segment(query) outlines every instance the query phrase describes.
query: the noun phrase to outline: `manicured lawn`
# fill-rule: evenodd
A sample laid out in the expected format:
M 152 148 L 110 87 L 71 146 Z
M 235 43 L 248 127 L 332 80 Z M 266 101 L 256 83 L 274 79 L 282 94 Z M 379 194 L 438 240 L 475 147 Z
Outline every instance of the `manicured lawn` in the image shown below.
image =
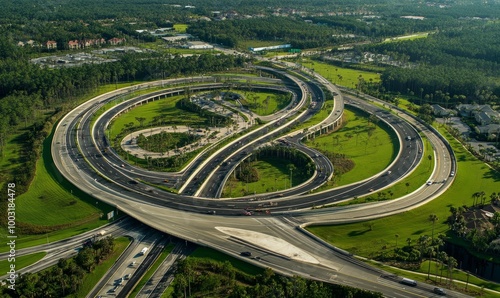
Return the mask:
M 54 165 L 49 165 L 52 162 L 50 154 L 50 137 L 45 141 L 43 157 L 38 160 L 36 175 L 30 187 L 29 191 L 19 196 L 16 201 L 17 205 L 17 220 L 21 222 L 37 225 L 48 226 L 69 224 L 80 221 L 97 221 L 102 211 L 94 206 L 78 199 L 76 187 L 72 187 L 65 183 L 60 175 Z M 76 194 L 71 194 L 72 190 Z
M 306 121 L 298 125 L 293 127 L 294 132 L 295 131 L 303 131 L 304 128 L 309 128 L 319 123 L 323 120 L 328 117 L 328 115 L 332 112 L 333 106 L 333 100 L 327 100 L 319 112 Z
M 336 178 L 336 185 L 346 185 L 370 177 L 375 174 L 380 172 L 391 163 L 397 153 L 397 146 L 395 135 L 377 124 L 371 135 L 367 133 L 368 119 L 366 113 L 356 110 L 344 109 L 344 120 L 345 126 L 338 131 L 327 135 L 322 135 L 313 139 L 307 140 L 305 144 L 324 152 L 331 152 L 344 154 L 355 162 L 355 167 L 350 171 Z
M 253 40 L 243 40 L 245 41 L 240 41 L 238 44 L 238 48 L 239 48 L 243 50 L 249 50 L 249 48 L 254 47 L 252 48 L 262 47 L 279 45 L 284 44 L 275 41 L 271 41 Z
M 216 250 L 206 247 L 199 247 L 187 258 L 197 258 L 206 260 L 210 260 L 214 261 L 219 262 L 229 261 L 233 267 L 247 274 L 254 275 L 262 274 L 264 271 L 264 269 L 252 265 L 248 263 L 227 255 Z
M 424 148 L 430 148 L 430 144 L 426 138 L 424 138 L 424 144 L 423 159 L 414 171 L 406 178 L 390 187 L 378 192 L 374 192 L 368 196 L 353 199 L 344 203 L 336 204 L 339 206 L 358 204 L 374 201 L 384 200 L 402 197 L 403 196 L 414 191 L 419 188 L 427 182 L 434 168 L 434 151 Z M 427 158 L 430 154 L 431 159 Z
M 307 60 L 309 59 L 304 59 L 301 63 L 303 66 L 312 69 L 316 72 L 320 74 L 327 79 L 335 84 L 346 87 L 351 88 L 355 88 L 359 81 L 360 75 L 366 83 L 375 82 L 380 82 L 380 75 L 376 73 L 370 72 L 347 68 L 344 68 L 317 61 Z
M 112 140 L 124 129 L 126 124 L 130 123 L 134 123 L 134 130 L 140 130 L 149 127 L 155 116 L 161 116 L 165 125 L 201 125 L 205 120 L 197 115 L 197 114 L 177 109 L 175 103 L 186 96 L 180 95 L 156 101 L 137 107 L 117 117 L 112 124 L 110 130 L 110 137 Z M 146 119 L 142 128 L 140 124 L 135 117 L 142 117 Z
M 15 270 L 18 270 L 28 266 L 35 263 L 43 258 L 46 254 L 46 252 L 40 252 L 32 254 L 23 256 L 19 256 L 15 257 L 15 261 L 11 263 L 6 260 L 1 260 L 0 263 L 0 271 L 4 274 L 10 270 L 10 265 L 13 264 L 15 265 Z
M 83 282 L 78 291 L 73 297 L 85 297 L 93 288 L 116 261 L 130 243 L 130 239 L 125 237 L 114 238 L 115 247 L 113 253 L 109 256 L 107 260 L 96 266 L 93 272 L 84 276 Z
M 241 181 L 238 181 L 232 176 L 224 188 L 222 197 L 238 197 L 250 194 L 257 194 L 290 188 L 290 172 L 286 166 L 291 163 L 289 160 L 280 158 L 273 157 L 273 158 L 264 159 L 254 162 L 253 167 L 259 172 L 259 180 L 256 182 L 245 183 Z M 308 177 L 296 175 L 292 173 L 293 185 L 297 185 L 304 182 Z
M 407 35 L 396 37 L 384 39 L 383 43 L 390 42 L 396 42 L 406 40 L 413 40 L 417 39 L 424 38 L 428 37 L 429 33 L 430 32 L 422 32 L 418 33 Z
M 129 297 L 136 297 L 139 292 L 152 276 L 158 268 L 167 257 L 170 253 L 174 247 L 174 245 L 170 244 L 165 247 L 163 251 L 158 258 L 151 267 L 145 274 L 138 283 L 130 294 Z
M 18 248 L 44 243 L 57 240 L 84 232 L 105 224 L 108 220 L 99 220 L 101 216 L 114 208 L 103 203 L 99 203 L 94 199 L 73 186 L 60 175 L 53 163 L 49 148 L 52 136 L 50 136 L 44 142 L 42 157 L 38 160 L 36 174 L 29 190 L 16 198 L 18 227 L 25 224 L 33 229 L 41 231 L 56 230 L 48 233 L 42 232 L 36 235 L 20 235 L 17 242 Z M 7 248 L 3 246 L 0 251 Z
M 290 102 L 289 100 L 285 100 L 285 94 L 280 94 L 268 92 L 244 92 L 244 99 L 241 101 L 243 105 L 249 105 L 250 110 L 258 115 L 264 116 L 272 114 L 277 111 L 282 109 L 286 107 Z M 254 107 L 255 104 L 258 107 Z
M 174 24 L 173 26 L 174 30 L 178 32 L 179 33 L 185 33 L 187 28 L 188 28 L 189 25 L 187 24 Z

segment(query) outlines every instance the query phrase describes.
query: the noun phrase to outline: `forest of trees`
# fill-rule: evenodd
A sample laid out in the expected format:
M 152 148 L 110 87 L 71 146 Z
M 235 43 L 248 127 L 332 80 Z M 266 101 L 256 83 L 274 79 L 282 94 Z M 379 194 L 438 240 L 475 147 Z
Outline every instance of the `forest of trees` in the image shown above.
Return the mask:
M 115 245 L 113 237 L 108 237 L 95 241 L 87 241 L 83 248 L 80 250 L 76 256 L 70 259 L 60 259 L 58 264 L 47 269 L 36 273 L 29 273 L 21 274 L 16 281 L 15 291 L 10 290 L 5 287 L 0 288 L 2 297 L 8 298 L 27 297 L 37 298 L 54 297 L 66 297 L 77 292 L 81 285 L 86 275 L 94 270 L 95 266 L 105 260 L 113 253 Z
M 500 103 L 500 84 L 497 79 L 500 75 L 498 55 L 500 51 L 500 23 L 490 23 L 474 27 L 456 28 L 442 31 L 417 40 L 383 43 L 361 47 L 360 51 L 364 50 L 401 57 L 403 55 L 417 66 L 408 68 L 398 67 L 387 67 L 381 76 L 383 89 L 387 91 L 396 92 L 415 96 L 420 98 L 420 102 L 438 103 L 444 106 L 475 102 L 480 104 L 491 103 L 495 105 Z
M 287 277 L 275 274 L 271 269 L 266 269 L 263 273 L 256 276 L 246 274 L 234 268 L 229 261 L 221 262 L 189 258 L 180 261 L 174 285 L 173 297 L 204 297 L 208 296 L 217 297 L 243 298 L 258 297 L 308 298 L 331 297 L 374 298 L 383 297 L 381 293 L 372 292 L 341 285 L 329 284 L 305 279 L 297 276 L 291 277 Z

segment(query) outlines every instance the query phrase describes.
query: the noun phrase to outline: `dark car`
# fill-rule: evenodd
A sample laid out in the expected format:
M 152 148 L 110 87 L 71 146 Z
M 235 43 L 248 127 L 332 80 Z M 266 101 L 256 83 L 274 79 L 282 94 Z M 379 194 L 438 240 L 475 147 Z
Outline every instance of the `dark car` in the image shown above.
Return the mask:
M 245 251 L 246 252 L 241 252 L 242 257 L 243 256 L 249 257 L 253 254 L 251 252 Z
M 433 292 L 439 295 L 444 295 L 442 296 L 446 295 L 446 291 L 444 289 L 437 287 L 435 288 L 434 288 Z

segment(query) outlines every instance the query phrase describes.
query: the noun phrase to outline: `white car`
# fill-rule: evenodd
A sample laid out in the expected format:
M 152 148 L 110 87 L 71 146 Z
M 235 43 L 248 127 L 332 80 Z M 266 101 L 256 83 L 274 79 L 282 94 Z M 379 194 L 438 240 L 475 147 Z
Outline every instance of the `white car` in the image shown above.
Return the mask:
M 432 185 L 432 181 L 429 181 L 425 184 L 428 186 Z

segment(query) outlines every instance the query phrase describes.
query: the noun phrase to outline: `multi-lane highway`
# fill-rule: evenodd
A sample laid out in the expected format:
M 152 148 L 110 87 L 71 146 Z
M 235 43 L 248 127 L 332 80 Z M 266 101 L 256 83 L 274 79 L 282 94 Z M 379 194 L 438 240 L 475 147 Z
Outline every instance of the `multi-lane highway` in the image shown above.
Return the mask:
M 52 155 L 59 170 L 66 178 L 84 191 L 112 205 L 156 229 L 202 245 L 206 245 L 238 257 L 241 251 L 249 251 L 260 258 L 247 260 L 258 265 L 272 268 L 285 274 L 296 274 L 324 281 L 346 284 L 383 293 L 388 297 L 418 297 L 431 295 L 432 287 L 424 284 L 414 288 L 408 288 L 398 283 L 400 279 L 386 274 L 363 264 L 346 254 L 335 250 L 303 232 L 298 226 L 312 221 L 331 222 L 343 222 L 383 216 L 413 208 L 442 193 L 450 183 L 449 174 L 454 165 L 452 154 L 444 141 L 417 121 L 405 115 L 406 120 L 383 109 L 349 98 L 349 104 L 357 106 L 374 114 L 393 128 L 399 137 L 400 148 L 398 156 L 388 169 L 372 178 L 341 188 L 317 194 L 303 195 L 295 194 L 291 191 L 282 197 L 272 199 L 277 205 L 272 206 L 272 216 L 245 217 L 219 216 L 223 214 L 235 215 L 245 208 L 257 208 L 262 202 L 243 198 L 232 200 L 215 200 L 168 194 L 158 190 L 153 193 L 140 189 L 141 184 L 131 184 L 133 172 L 105 162 L 89 135 L 90 127 L 82 129 L 92 113 L 96 103 L 115 94 L 110 93 L 80 106 L 66 115 L 56 129 L 53 140 Z M 387 186 L 411 172 L 422 158 L 422 141 L 416 129 L 425 135 L 433 145 L 437 157 L 435 171 L 429 179 L 435 183 L 423 187 L 414 193 L 400 199 L 362 206 L 311 211 L 306 208 L 369 193 L 371 189 L 376 190 Z M 185 211 L 205 212 L 217 209 L 217 215 L 199 214 Z M 290 136 L 290 142 L 296 142 L 301 136 Z M 289 254 L 290 248 L 296 248 L 300 253 Z M 269 135 L 269 140 L 278 135 Z M 78 158 L 79 150 L 84 154 Z M 271 247 L 267 243 L 278 243 Z M 412 140 L 405 140 L 408 135 Z M 294 257 L 304 255 L 308 257 Z

